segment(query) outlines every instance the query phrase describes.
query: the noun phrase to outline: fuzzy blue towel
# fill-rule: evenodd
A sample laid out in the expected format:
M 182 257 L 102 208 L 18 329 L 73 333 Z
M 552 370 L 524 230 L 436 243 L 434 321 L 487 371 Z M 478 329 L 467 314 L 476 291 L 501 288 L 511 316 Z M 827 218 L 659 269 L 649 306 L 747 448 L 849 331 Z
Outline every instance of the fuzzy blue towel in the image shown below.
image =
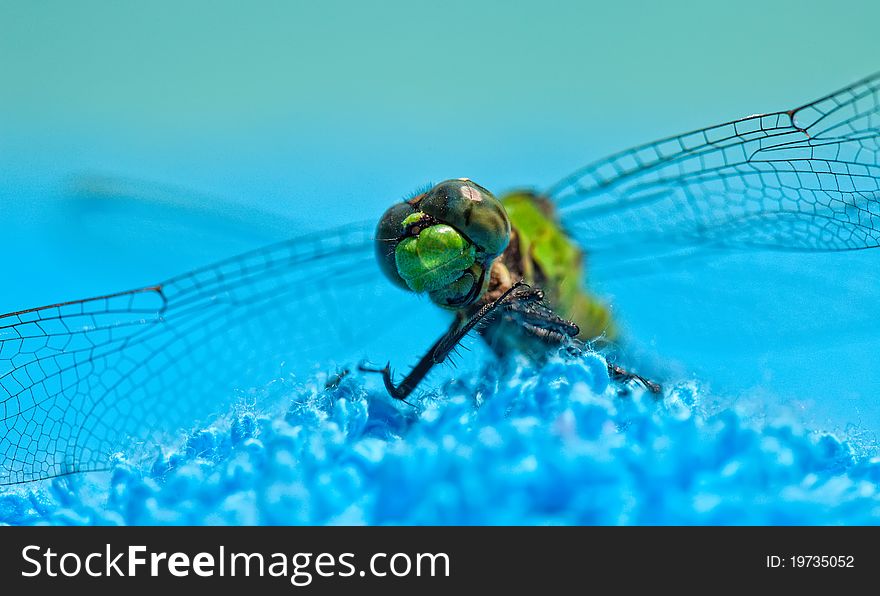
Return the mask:
M 637 389 L 626 395 L 608 377 L 603 357 L 590 354 L 579 361 L 554 360 L 539 370 L 522 364 L 512 374 L 490 373 L 468 376 L 420 399 L 418 410 L 391 401 L 386 395 L 364 388 L 361 377 L 348 377 L 336 389 L 325 389 L 320 379 L 310 384 L 284 384 L 286 408 L 272 412 L 241 404 L 224 419 L 188 435 L 183 445 L 147 462 L 134 462 L 119 454 L 110 473 L 80 475 L 6 490 L 0 496 L 0 521 L 12 524 L 776 524 L 870 524 L 880 521 L 880 459 L 872 458 L 864 446 L 735 409 L 714 408 L 693 384 L 670 388 L 661 400 Z

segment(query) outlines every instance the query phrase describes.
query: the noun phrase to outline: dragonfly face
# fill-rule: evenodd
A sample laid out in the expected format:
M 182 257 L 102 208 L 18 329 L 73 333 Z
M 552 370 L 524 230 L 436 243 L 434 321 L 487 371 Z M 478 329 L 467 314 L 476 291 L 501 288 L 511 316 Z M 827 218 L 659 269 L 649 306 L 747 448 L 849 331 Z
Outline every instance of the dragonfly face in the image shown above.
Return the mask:
M 443 182 L 408 201 L 394 205 L 385 212 L 379 222 L 376 237 L 376 252 L 380 268 L 394 284 L 417 293 L 427 293 L 435 304 L 448 309 L 459 309 L 476 303 L 487 291 L 491 264 L 505 249 L 510 241 L 511 225 L 504 207 L 488 190 L 467 179 L 457 179 Z

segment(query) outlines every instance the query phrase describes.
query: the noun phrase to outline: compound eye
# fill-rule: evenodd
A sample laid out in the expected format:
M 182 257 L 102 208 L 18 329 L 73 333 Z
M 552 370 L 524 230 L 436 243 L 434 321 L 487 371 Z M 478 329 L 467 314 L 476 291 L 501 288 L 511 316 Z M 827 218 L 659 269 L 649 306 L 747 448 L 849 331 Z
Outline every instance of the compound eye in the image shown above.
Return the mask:
M 386 277 L 399 287 L 418 293 L 427 293 L 435 303 L 445 308 L 456 309 L 475 303 L 486 292 L 492 261 L 505 250 L 510 240 L 511 226 L 506 210 L 488 190 L 466 179 L 447 180 L 411 200 L 393 205 L 382 216 L 377 227 L 375 249 L 380 268 Z
M 502 204 L 485 188 L 467 179 L 457 179 L 446 181 L 436 185 L 424 195 L 418 205 L 419 210 L 455 228 L 476 245 L 478 261 L 487 262 L 501 254 L 508 245 L 511 231 L 510 220 Z
M 396 285 L 405 289 L 409 289 L 407 284 L 399 274 L 396 262 L 396 250 L 402 235 L 404 219 L 416 212 L 415 208 L 405 201 L 392 206 L 382 216 L 376 230 L 375 250 L 378 263 L 381 270 L 386 277 Z

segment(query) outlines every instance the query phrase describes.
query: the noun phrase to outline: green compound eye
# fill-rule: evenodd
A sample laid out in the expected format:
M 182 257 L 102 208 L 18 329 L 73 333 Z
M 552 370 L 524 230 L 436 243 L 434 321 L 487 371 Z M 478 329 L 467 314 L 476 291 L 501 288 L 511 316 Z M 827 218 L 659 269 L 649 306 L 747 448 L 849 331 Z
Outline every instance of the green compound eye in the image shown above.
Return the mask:
M 405 238 L 396 246 L 395 257 L 397 272 L 413 292 L 431 292 L 442 289 L 462 277 L 462 272 L 474 264 L 476 256 L 475 247 L 450 225 L 439 224 L 425 228 L 416 236 Z
M 501 254 L 507 246 L 510 238 L 511 226 L 509 218 L 502 204 L 486 189 L 467 179 L 456 179 L 440 183 L 427 192 L 418 205 L 419 210 L 457 229 L 477 246 L 480 260 L 487 261 Z
M 384 213 L 377 228 L 376 252 L 379 265 L 385 275 L 398 286 L 419 293 L 427 292 L 432 301 L 445 308 L 460 308 L 476 302 L 487 290 L 489 278 L 488 272 L 494 259 L 504 251 L 509 242 L 511 230 L 509 218 L 503 206 L 488 190 L 466 179 L 444 181 L 414 199 L 394 205 Z
M 413 214 L 416 210 L 407 202 L 403 202 L 394 205 L 385 212 L 380 220 L 376 231 L 375 250 L 378 263 L 380 268 L 387 278 L 396 285 L 404 289 L 409 288 L 398 272 L 396 261 L 396 249 L 404 230 L 403 221 Z

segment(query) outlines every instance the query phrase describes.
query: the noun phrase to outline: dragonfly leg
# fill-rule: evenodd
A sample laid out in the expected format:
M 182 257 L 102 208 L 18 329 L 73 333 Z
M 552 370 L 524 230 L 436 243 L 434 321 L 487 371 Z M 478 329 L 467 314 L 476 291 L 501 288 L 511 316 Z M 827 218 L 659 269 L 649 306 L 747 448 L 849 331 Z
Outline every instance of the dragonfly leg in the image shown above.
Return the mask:
M 371 367 L 362 362 L 358 367 L 360 371 L 381 374 L 388 393 L 394 398 L 404 401 L 408 397 L 434 366 L 443 362 L 465 336 L 501 306 L 514 303 L 518 300 L 528 301 L 532 299 L 534 290 L 523 282 L 518 282 L 505 292 L 496 300 L 484 306 L 462 325 L 458 320 L 442 335 L 399 384 L 395 385 L 393 381 L 390 363 L 382 368 Z M 525 288 L 528 290 L 517 295 L 519 288 Z
M 548 306 L 543 301 L 543 296 L 540 290 L 531 290 L 535 293 L 534 300 L 524 300 L 511 304 L 509 309 L 512 315 L 517 317 L 519 323 L 527 329 L 534 335 L 550 343 L 582 347 L 581 342 L 575 338 L 579 332 L 578 326 L 574 323 L 560 317 Z M 640 375 L 631 372 L 615 364 L 608 363 L 608 372 L 612 380 L 625 383 L 636 381 L 654 394 L 660 394 L 662 389 L 659 384 Z
M 580 331 L 578 325 L 557 315 L 553 309 L 545 303 L 543 290 L 530 288 L 522 299 L 510 304 L 509 308 L 510 316 L 534 336 L 539 338 L 550 344 L 559 345 L 567 345 L 574 341 Z
M 395 385 L 392 376 L 390 362 L 381 368 L 371 367 L 362 362 L 358 367 L 361 372 L 376 373 L 381 374 L 386 388 L 391 397 L 405 402 L 406 399 L 436 364 L 434 355 L 436 350 L 450 337 L 454 335 L 460 325 L 457 320 L 419 361 L 399 384 Z
M 325 389 L 334 389 L 338 388 L 341 382 L 349 375 L 351 371 L 347 368 L 339 370 L 333 375 L 328 377 L 327 381 L 325 383 Z
M 661 393 L 662 389 L 659 384 L 644 377 L 626 370 L 619 366 L 608 362 L 608 371 L 611 379 L 618 382 L 627 383 L 634 381 L 642 385 L 652 393 L 657 394 Z

